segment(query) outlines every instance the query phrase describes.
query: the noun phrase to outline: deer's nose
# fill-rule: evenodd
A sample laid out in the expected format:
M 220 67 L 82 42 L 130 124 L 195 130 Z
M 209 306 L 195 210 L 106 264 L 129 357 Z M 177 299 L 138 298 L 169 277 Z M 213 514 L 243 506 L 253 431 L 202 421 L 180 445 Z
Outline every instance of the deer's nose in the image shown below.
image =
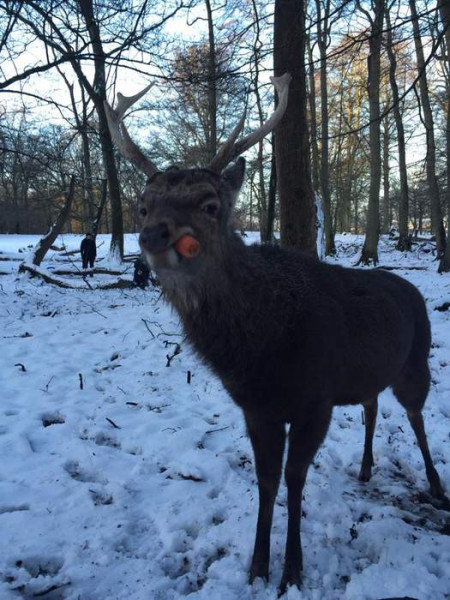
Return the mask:
M 169 247 L 170 234 L 168 226 L 164 223 L 161 223 L 152 227 L 145 227 L 140 234 L 139 241 L 141 247 L 151 253 L 156 253 L 164 251 Z

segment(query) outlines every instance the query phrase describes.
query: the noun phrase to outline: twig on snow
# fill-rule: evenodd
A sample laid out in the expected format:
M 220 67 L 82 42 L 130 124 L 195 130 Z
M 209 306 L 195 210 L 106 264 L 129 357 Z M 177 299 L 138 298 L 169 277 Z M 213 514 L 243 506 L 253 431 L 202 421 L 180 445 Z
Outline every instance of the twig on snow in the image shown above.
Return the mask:
M 104 418 L 116 429 L 121 429 L 120 425 L 119 427 L 114 421 L 113 422 L 110 418 L 106 417 Z

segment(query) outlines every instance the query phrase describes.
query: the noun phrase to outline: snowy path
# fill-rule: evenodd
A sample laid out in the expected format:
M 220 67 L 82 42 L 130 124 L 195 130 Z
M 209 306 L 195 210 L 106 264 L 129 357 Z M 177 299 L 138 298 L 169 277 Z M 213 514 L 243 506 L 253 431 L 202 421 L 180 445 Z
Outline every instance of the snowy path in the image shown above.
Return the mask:
M 33 280 L 8 274 L 0 279 L 0 323 L 1 327 L 0 382 L 0 599 L 33 598 L 76 600 L 177 600 L 186 596 L 198 599 L 274 599 L 281 574 L 287 519 L 285 485 L 281 486 L 276 507 L 272 540 L 271 583 L 247 586 L 247 571 L 252 549 L 257 509 L 257 491 L 251 450 L 240 413 L 215 378 L 198 360 L 183 339 L 178 320 L 155 292 L 138 290 L 98 292 L 57 289 Z M 376 464 L 370 484 L 360 484 L 357 479 L 364 437 L 360 407 L 337 408 L 330 431 L 310 471 L 306 487 L 302 528 L 305 567 L 303 591 L 288 590 L 287 598 L 368 600 L 398 596 L 429 600 L 450 598 L 450 552 L 448 515 L 425 502 L 427 485 L 421 457 L 402 410 L 389 391 L 382 394 L 374 447 Z M 450 409 L 450 311 L 433 310 L 450 299 L 450 277 L 435 274 L 436 264 L 424 257 L 419 260 L 425 271 L 402 271 L 426 296 L 433 328 L 434 345 L 430 362 L 434 381 L 424 413 L 434 461 L 445 486 L 450 490 L 449 435 Z M 178 343 L 182 350 L 167 364 Z M 396 260 L 387 252 L 382 264 Z

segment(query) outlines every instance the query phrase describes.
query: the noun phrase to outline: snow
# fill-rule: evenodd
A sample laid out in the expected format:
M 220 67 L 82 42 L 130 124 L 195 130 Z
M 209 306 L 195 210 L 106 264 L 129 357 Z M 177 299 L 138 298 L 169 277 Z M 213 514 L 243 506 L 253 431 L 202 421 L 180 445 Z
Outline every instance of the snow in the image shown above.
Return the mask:
M 281 483 L 274 517 L 270 583 L 246 583 L 259 504 L 251 449 L 240 413 L 215 376 L 203 366 L 184 339 L 177 316 L 163 302 L 157 290 L 117 290 L 61 289 L 17 273 L 18 260 L 1 262 L 0 293 L 1 352 L 0 357 L 0 599 L 40 597 L 69 600 L 177 600 L 181 598 L 260 600 L 277 598 L 287 526 L 286 487 Z M 364 439 L 360 407 L 337 407 L 327 438 L 310 469 L 304 495 L 302 530 L 304 569 L 302 590 L 289 589 L 285 597 L 291 600 L 369 600 L 406 596 L 424 600 L 450 597 L 450 555 L 448 514 L 427 503 L 427 483 L 422 460 L 403 411 L 389 390 L 382 394 L 374 443 L 375 465 L 370 483 L 357 481 Z M 429 253 L 418 250 L 407 256 L 394 251 L 394 243 L 384 237 L 380 244 L 380 261 L 416 284 L 427 299 L 434 340 L 430 361 L 433 383 L 424 412 L 432 456 L 444 485 L 450 489 L 450 464 L 448 460 L 450 405 L 450 311 L 434 310 L 450 299 L 450 276 L 436 274 L 437 264 Z M 359 236 L 338 236 L 338 263 L 355 265 L 363 241 Z M 36 236 L 0 236 L 0 257 L 24 258 L 17 250 L 36 243 Z M 55 242 L 77 250 L 82 236 L 66 235 Z M 50 272 L 58 267 L 56 252 L 49 252 L 42 266 Z M 99 236 L 99 256 L 107 263 L 108 236 Z M 137 252 L 136 235 L 126 237 L 126 252 Z M 74 270 L 79 268 L 78 254 L 69 263 Z M 107 280 L 109 275 L 96 275 L 92 281 Z M 182 350 L 167 365 L 179 343 Z

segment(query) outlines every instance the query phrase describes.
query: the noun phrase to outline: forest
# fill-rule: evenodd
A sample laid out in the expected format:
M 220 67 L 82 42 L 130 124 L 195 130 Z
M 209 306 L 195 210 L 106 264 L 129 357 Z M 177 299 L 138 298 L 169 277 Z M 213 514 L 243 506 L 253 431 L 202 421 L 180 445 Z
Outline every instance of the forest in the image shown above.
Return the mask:
M 43 598 L 50 600 L 323 600 L 437 600 L 449 598 L 449 543 L 450 245 L 450 0 L 0 0 L 0 457 L 0 600 Z
M 128 128 L 161 169 L 173 164 L 188 167 L 206 165 L 246 109 L 246 131 L 264 121 L 273 109 L 273 92 L 268 75 L 288 69 L 294 76 L 287 113 L 277 132 L 286 154 L 276 160 L 276 133 L 247 154 L 247 178 L 239 212 L 239 229 L 259 230 L 264 242 L 280 231 L 282 244 L 311 248 L 315 216 L 314 193 L 320 196 L 325 218 L 326 254 L 334 254 L 334 233 L 349 232 L 365 234 L 361 263 L 376 263 L 379 235 L 392 231 L 398 238 L 397 249 L 408 252 L 415 237 L 432 234 L 441 272 L 450 269 L 450 249 L 445 252 L 449 218 L 449 57 L 448 2 L 441 0 L 319 0 L 274 2 L 190 0 L 156 1 L 8 1 L 0 2 L 0 233 L 44 233 L 55 220 L 74 177 L 73 203 L 64 230 L 76 233 L 95 230 L 112 233 L 112 250 L 123 255 L 123 233 L 138 230 L 137 200 L 144 182 L 142 174 L 116 154 L 106 123 L 103 102 L 113 103 L 116 92 L 135 93 L 150 83 L 152 88 L 127 120 Z

